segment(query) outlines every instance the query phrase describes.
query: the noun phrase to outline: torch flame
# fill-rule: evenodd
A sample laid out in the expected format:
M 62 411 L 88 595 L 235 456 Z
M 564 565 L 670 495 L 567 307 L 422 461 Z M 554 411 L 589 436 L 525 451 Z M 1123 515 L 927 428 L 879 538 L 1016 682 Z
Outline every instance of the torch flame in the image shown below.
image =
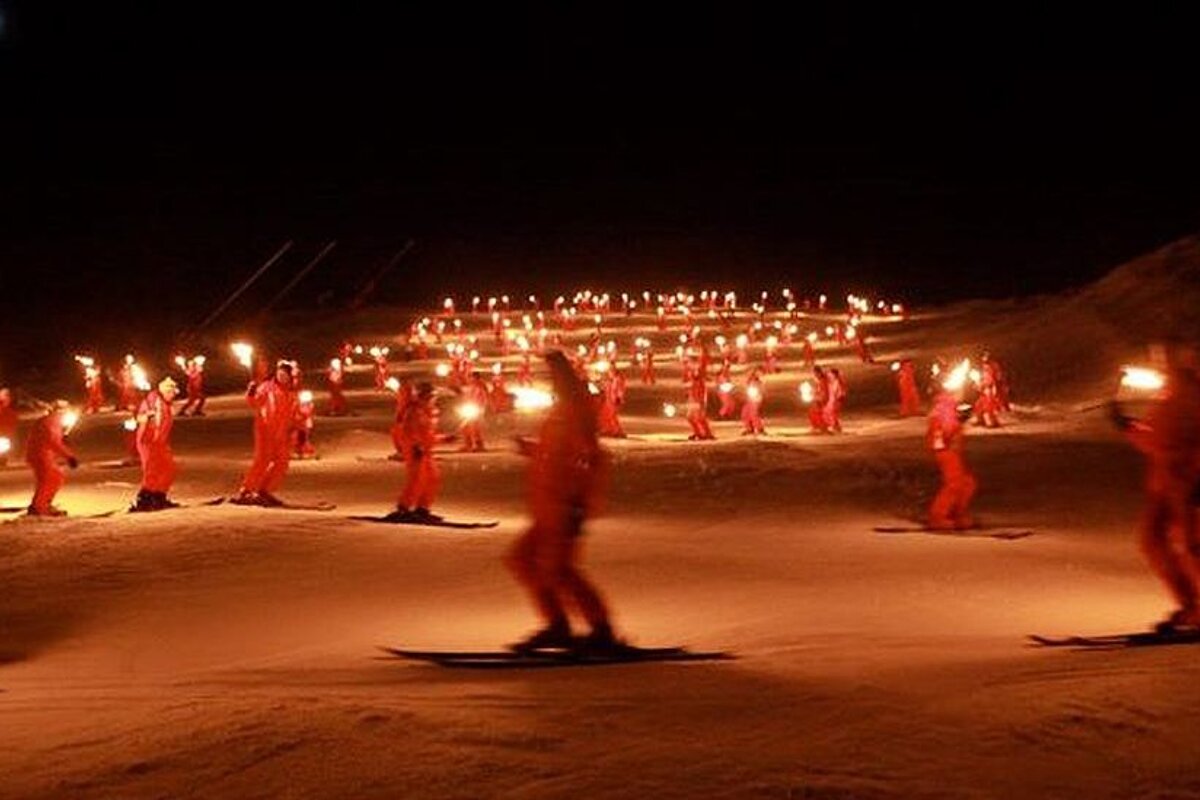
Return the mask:
M 311 390 L 303 390 L 298 395 L 299 403 L 305 405 L 313 403 L 314 396 Z
M 962 389 L 970 376 L 971 368 L 971 364 L 969 359 L 964 359 L 952 369 L 942 383 L 943 388 L 951 392 L 956 392 Z
M 449 376 L 451 372 L 451 369 L 449 365 L 444 363 L 438 363 L 435 368 L 435 374 L 437 377 L 444 378 Z
M 1164 388 L 1166 381 L 1165 377 L 1161 372 L 1149 368 L 1134 366 L 1124 366 L 1122 370 L 1122 376 L 1120 384 L 1123 388 L 1146 391 L 1158 391 Z
M 665 403 L 663 406 L 663 414 L 668 418 L 674 418 L 678 412 L 676 405 L 671 403 Z
M 12 447 L 10 439 L 6 437 L 0 437 L 0 455 L 7 455 L 11 451 Z
M 400 390 L 401 384 L 399 379 L 395 377 L 390 377 L 385 382 L 385 387 L 392 392 L 397 392 Z
M 801 382 L 798 388 L 801 400 L 804 404 L 811 404 L 814 399 L 814 388 L 811 382 L 807 380 Z
M 476 403 L 468 401 L 459 405 L 457 412 L 460 418 L 465 422 L 470 422 L 479 419 L 482 415 L 482 408 Z
M 553 396 L 545 390 L 528 387 L 517 387 L 512 390 L 514 397 L 514 407 L 520 411 L 530 412 L 549 408 L 553 403 Z
M 244 342 L 234 342 L 231 346 L 231 350 L 237 360 L 243 367 L 250 368 L 252 365 L 252 361 L 254 349 L 252 345 Z
M 125 431 L 130 432 L 136 431 L 138 424 L 137 419 L 133 417 L 129 417 L 123 421 L 122 426 Z
M 79 421 L 79 413 L 72 409 L 67 409 L 62 412 L 61 417 L 62 425 L 65 433 L 69 433 Z
M 131 375 L 134 386 L 140 391 L 147 392 L 151 390 L 151 384 L 145 371 L 139 364 L 133 363 L 130 367 Z

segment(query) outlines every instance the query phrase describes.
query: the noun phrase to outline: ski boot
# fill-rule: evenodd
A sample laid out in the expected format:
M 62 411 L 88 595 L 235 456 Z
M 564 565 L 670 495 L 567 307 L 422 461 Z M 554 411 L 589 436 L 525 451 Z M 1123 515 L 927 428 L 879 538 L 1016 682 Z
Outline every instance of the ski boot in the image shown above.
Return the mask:
M 383 521 L 394 523 L 406 523 L 415 521 L 414 512 L 404 507 L 399 506 L 383 517 Z
M 258 493 L 243 489 L 240 492 L 229 500 L 230 504 L 248 506 L 261 505 Z
M 444 521 L 443 517 L 432 512 L 428 508 L 422 507 L 418 507 L 411 512 L 411 516 L 415 521 L 429 523 L 438 523 Z
M 529 654 L 549 650 L 570 650 L 576 645 L 576 641 L 573 637 L 568 624 L 564 621 L 560 623 L 554 623 L 534 633 L 522 641 L 509 645 L 509 649 L 516 653 Z
M 265 507 L 272 507 L 276 508 L 285 506 L 285 502 L 266 491 L 260 491 L 257 496 L 257 505 Z

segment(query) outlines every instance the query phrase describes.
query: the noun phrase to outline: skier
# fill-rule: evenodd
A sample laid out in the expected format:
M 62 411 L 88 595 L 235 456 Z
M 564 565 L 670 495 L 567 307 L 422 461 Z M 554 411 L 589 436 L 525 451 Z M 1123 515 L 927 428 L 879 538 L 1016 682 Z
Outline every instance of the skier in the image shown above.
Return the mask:
M 900 400 L 900 415 L 904 417 L 915 416 L 921 413 L 919 392 L 917 385 L 914 362 L 907 358 L 895 363 L 894 368 Z
M 316 450 L 311 438 L 315 425 L 315 405 L 313 393 L 307 389 L 297 393 L 297 402 L 291 430 L 291 441 L 293 456 L 300 459 L 308 459 L 316 457 Z
M 136 447 L 143 473 L 142 486 L 130 511 L 154 511 L 178 506 L 167 497 L 176 475 L 176 467 L 170 444 L 170 435 L 173 422 L 172 402 L 177 394 L 177 385 L 173 379 L 166 377 L 160 381 L 157 387 L 149 392 L 139 406 L 136 416 Z
M 259 383 L 250 383 L 247 393 L 247 400 L 254 411 L 254 456 L 237 495 L 230 501 L 237 504 L 276 507 L 284 504 L 274 495 L 281 485 L 290 461 L 290 432 L 295 411 L 294 368 L 290 362 L 279 361 L 274 376 Z
M 12 402 L 11 391 L 7 388 L 0 388 L 0 467 L 7 466 L 9 456 L 15 446 L 18 416 Z
M 707 415 L 707 401 L 708 397 L 707 382 L 707 352 L 702 352 L 698 362 L 694 369 L 689 370 L 689 374 L 685 377 L 688 387 L 687 419 L 692 430 L 689 441 L 712 440 L 716 438 L 711 429 Z
M 126 354 L 118 374 L 118 390 L 119 394 L 118 403 L 118 408 L 132 412 L 136 411 L 139 405 L 138 390 L 134 373 L 135 359 L 132 354 Z
M 827 418 L 825 412 L 829 401 L 830 391 L 829 381 L 824 368 L 818 365 L 813 367 L 812 394 L 808 413 L 811 431 L 818 433 L 829 433 Z
M 599 417 L 599 436 L 618 438 L 625 438 L 626 434 L 619 419 L 619 410 L 625 401 L 626 381 L 622 373 L 614 366 L 601 385 Z
M 838 369 L 830 368 L 827 373 L 827 381 L 828 397 L 824 409 L 825 426 L 829 432 L 840 433 L 842 429 L 840 419 L 840 415 L 847 393 L 847 386 Z
M 741 418 L 743 425 L 743 435 L 765 434 L 765 427 L 761 415 L 761 408 L 764 397 L 763 381 L 757 368 L 751 371 L 746 381 L 746 398 L 742 405 Z
M 485 448 L 482 433 L 482 418 L 488 406 L 488 387 L 477 370 L 473 370 L 467 383 L 462 392 L 463 402 L 461 409 L 463 422 L 460 433 L 463 441 L 460 450 L 464 452 L 482 452 Z
M 88 414 L 99 413 L 106 400 L 104 395 L 102 370 L 89 360 L 84 365 L 84 380 L 86 400 L 83 413 Z
M 1200 534 L 1197 530 L 1196 514 L 1200 499 L 1200 378 L 1197 374 L 1196 350 L 1190 345 L 1172 341 L 1166 348 L 1167 368 L 1165 394 L 1144 420 L 1135 420 L 1123 415 L 1114 401 L 1111 409 L 1114 420 L 1147 459 L 1146 501 L 1139 527 L 1140 548 L 1151 567 L 1166 585 L 1178 607 L 1156 628 L 1161 632 L 1200 628 Z
M 327 413 L 332 416 L 341 416 L 348 414 L 348 404 L 344 392 L 344 378 L 343 359 L 335 358 L 330 361 L 326 375 L 329 393 L 329 404 Z
M 46 413 L 32 425 L 26 445 L 26 461 L 34 473 L 36 488 L 27 513 L 33 516 L 65 516 L 66 512 L 53 505 L 53 499 L 65 481 L 59 462 L 64 460 L 71 469 L 76 469 L 79 463 L 75 454 L 64 441 L 70 426 L 70 412 L 66 401 L 58 400 Z
M 204 416 L 204 408 L 206 401 L 204 385 L 204 370 L 205 356 L 197 356 L 186 361 L 185 371 L 186 379 L 186 390 L 187 400 L 179 412 L 179 416 L 186 416 L 190 413 L 194 417 Z
M 580 648 L 586 652 L 602 652 L 622 646 L 613 633 L 606 603 L 578 566 L 584 521 L 599 512 L 609 467 L 609 457 L 598 443 L 587 385 L 575 375 L 566 357 L 556 350 L 546 356 L 557 401 L 550 409 L 536 442 L 518 438 L 521 452 L 531 458 L 528 481 L 530 508 L 533 519 L 531 527 L 517 540 L 507 556 L 507 564 L 517 581 L 529 591 L 545 626 L 512 648 L 520 653 L 542 649 Z M 581 642 L 573 637 L 568 615 L 568 607 L 580 613 L 590 628 L 590 634 Z
M 978 423 L 988 428 L 1000 428 L 999 416 L 1001 405 L 994 364 L 989 361 L 983 361 L 979 373 L 978 396 L 972 410 Z
M 389 521 L 400 522 L 435 523 L 443 520 L 430 510 L 441 483 L 433 451 L 437 438 L 436 430 L 438 414 L 434 398 L 434 387 L 429 382 L 421 382 L 403 411 L 402 431 L 402 442 L 406 473 L 405 482 L 395 510 L 386 517 Z
M 938 388 L 928 420 L 926 442 L 934 457 L 940 471 L 941 485 L 929 508 L 929 527 L 936 530 L 969 529 L 975 525 L 968 508 L 977 488 L 977 482 L 967 466 L 963 455 L 965 430 L 963 424 L 970 414 L 970 409 L 960 412 L 957 392 L 945 384 L 941 384 Z
M 395 405 L 392 425 L 390 429 L 390 433 L 395 452 L 388 458 L 395 461 L 404 459 L 405 447 L 403 428 L 405 411 L 413 396 L 413 387 L 411 381 L 407 378 L 401 378 L 395 385 Z

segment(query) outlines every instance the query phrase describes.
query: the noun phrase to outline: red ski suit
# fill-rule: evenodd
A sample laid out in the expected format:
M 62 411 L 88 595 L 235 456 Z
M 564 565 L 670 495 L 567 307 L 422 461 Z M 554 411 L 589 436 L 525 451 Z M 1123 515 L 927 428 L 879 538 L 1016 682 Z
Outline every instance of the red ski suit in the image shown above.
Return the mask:
M 763 382 L 757 373 L 752 373 L 747 380 L 746 387 L 746 399 L 742 406 L 741 417 L 744 433 L 759 434 L 766 432 L 761 413 L 761 408 L 765 395 Z
M 252 463 L 243 480 L 242 491 L 253 493 L 265 492 L 273 494 L 279 489 L 289 466 L 291 454 L 290 433 L 295 413 L 295 394 L 291 389 L 283 386 L 272 378 L 253 387 L 247 399 L 254 411 L 254 455 Z
M 926 442 L 933 454 L 940 471 L 941 485 L 931 504 L 929 511 L 929 526 L 936 529 L 965 529 L 974 525 L 968 508 L 977 488 L 977 482 L 967 466 L 963 455 L 964 429 L 959 417 L 957 396 L 943 389 L 936 397 L 928 419 Z
M 10 447 L 9 453 L 0 453 L 0 465 L 5 464 L 16 443 L 15 439 L 18 422 L 18 415 L 7 396 L 0 396 L 0 438 L 7 439 Z
M 847 391 L 845 381 L 837 371 L 830 370 L 827 374 L 827 400 L 823 410 L 825 426 L 830 432 L 841 432 L 840 413 L 845 401 Z
M 482 432 L 482 418 L 489 405 L 489 398 L 487 386 L 480 377 L 473 377 L 463 390 L 462 396 L 464 403 L 474 404 L 478 410 L 478 417 L 464 421 L 461 428 L 462 444 L 460 450 L 465 451 L 482 452 L 485 448 Z
M 1194 375 L 1181 370 L 1169 373 L 1166 395 L 1151 411 L 1143 422 L 1134 423 L 1128 431 L 1131 442 L 1147 456 L 1146 500 L 1140 524 L 1140 547 L 1151 566 L 1168 587 L 1181 609 L 1192 616 L 1193 623 L 1200 621 L 1200 539 L 1196 523 L 1197 503 L 1200 498 L 1200 385 Z
M 599 412 L 599 432 L 600 436 L 617 437 L 626 437 L 619 418 L 619 410 L 625 401 L 626 380 L 620 372 L 613 372 L 603 384 Z
M 522 452 L 531 458 L 528 476 L 528 495 L 533 524 L 514 544 L 507 557 L 507 565 L 522 586 L 529 591 L 539 614 L 548 625 L 567 627 L 567 608 L 577 610 L 594 630 L 608 627 L 608 609 L 599 592 L 582 573 L 579 564 L 583 523 L 600 511 L 609 471 L 609 456 L 598 444 L 591 410 L 585 399 L 562 398 L 550 410 L 536 442 L 521 440 Z
M 194 363 L 189 363 L 185 371 L 186 375 L 186 401 L 179 413 L 184 416 L 191 412 L 197 415 L 202 415 L 206 399 L 204 387 L 204 372 L 203 367 Z
M 406 406 L 402 425 L 403 453 L 406 469 L 405 484 L 398 501 L 398 507 L 410 510 L 417 508 L 430 509 L 436 498 L 440 484 L 439 472 L 433 454 L 433 449 L 436 442 L 437 412 L 432 399 L 413 398 Z
M 26 461 L 33 471 L 36 484 L 30 507 L 34 512 L 45 513 L 50 509 L 54 498 L 65 481 L 64 474 L 59 464 L 62 460 L 73 461 L 76 455 L 65 443 L 61 412 L 52 412 L 33 423 L 26 445 Z
M 344 392 L 344 373 L 342 368 L 330 366 L 327 372 L 327 381 L 329 393 L 328 415 L 344 415 L 348 413 L 348 404 Z
M 169 493 L 176 475 L 177 471 L 170 443 L 170 436 L 173 423 L 173 413 L 171 405 L 158 390 L 149 392 L 137 410 L 136 448 L 143 472 L 142 489 L 151 492 Z
M 813 431 L 825 433 L 829 430 L 825 410 L 829 401 L 830 389 L 828 377 L 824 373 L 818 374 L 814 373 L 812 381 L 813 391 L 813 397 L 809 405 L 808 413 L 810 426 Z
M 94 367 L 88 367 L 85 372 L 85 382 L 86 402 L 84 410 L 85 414 L 99 413 L 105 401 L 103 389 L 103 378 L 100 370 Z
M 413 386 L 405 379 L 400 385 L 396 393 L 394 420 L 390 431 L 392 441 L 396 454 L 403 455 L 405 451 L 404 426 L 405 415 L 408 406 L 413 400 Z
M 907 360 L 900 363 L 896 377 L 900 400 L 900 413 L 901 417 L 915 416 L 921 414 L 921 406 L 914 366 L 912 362 Z

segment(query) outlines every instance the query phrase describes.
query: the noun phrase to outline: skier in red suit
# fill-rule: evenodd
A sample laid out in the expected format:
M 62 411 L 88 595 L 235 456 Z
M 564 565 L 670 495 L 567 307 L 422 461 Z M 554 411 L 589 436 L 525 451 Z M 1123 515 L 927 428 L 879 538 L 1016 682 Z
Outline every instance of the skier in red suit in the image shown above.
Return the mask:
M 1112 409 L 1114 420 L 1147 459 L 1146 499 L 1139 527 L 1140 546 L 1144 556 L 1171 594 L 1178 607 L 1158 627 L 1163 633 L 1179 629 L 1194 630 L 1200 628 L 1200 533 L 1197 528 L 1197 507 L 1200 503 L 1200 378 L 1194 347 L 1178 342 L 1168 343 L 1165 393 L 1143 421 L 1124 417 L 1114 402 Z
M 291 452 L 290 436 L 295 410 L 293 366 L 287 362 L 279 362 L 274 376 L 260 383 L 250 383 L 246 397 L 254 413 L 254 456 L 238 494 L 232 502 L 247 505 L 279 506 L 284 504 L 275 495 L 281 486 L 290 462 Z
M 12 401 L 11 393 L 8 388 L 0 388 L 0 467 L 6 466 L 10 455 L 16 444 L 16 432 L 18 424 L 18 415 Z
M 35 516 L 64 516 L 65 512 L 53 505 L 53 500 L 65 481 L 60 462 L 65 461 L 72 470 L 78 466 L 77 457 L 65 441 L 69 411 L 65 401 L 57 401 L 53 407 L 33 424 L 26 443 L 26 461 L 33 471 L 35 479 L 35 491 L 28 510 L 29 514 Z
M 921 405 L 914 364 L 911 359 L 904 359 L 897 363 L 895 370 L 897 385 L 900 401 L 900 415 L 904 417 L 915 416 L 921 414 Z
M 142 485 L 131 511 L 154 511 L 178 506 L 167 498 L 177 472 L 170 441 L 173 418 L 172 403 L 177 394 L 177 386 L 174 380 L 168 377 L 160 381 L 157 387 L 149 392 L 139 406 L 136 416 L 137 428 L 135 433 L 137 450 L 143 474 Z
M 204 385 L 204 366 L 205 360 L 203 356 L 196 356 L 186 362 L 185 372 L 186 378 L 186 390 L 187 400 L 179 413 L 181 417 L 190 414 L 194 416 L 204 416 L 204 408 L 206 401 L 206 397 Z
M 611 460 L 599 444 L 588 389 L 561 353 L 553 352 L 546 356 L 557 401 L 543 422 L 537 442 L 519 438 L 520 450 L 530 458 L 528 485 L 532 525 L 513 545 L 506 562 L 519 583 L 530 593 L 544 627 L 513 647 L 518 651 L 562 648 L 606 652 L 622 646 L 613 633 L 608 607 L 597 589 L 582 573 L 579 563 L 584 522 L 600 512 Z M 567 611 L 578 611 L 591 630 L 585 640 L 574 639 Z
M 742 404 L 741 418 L 743 425 L 743 435 L 761 434 L 765 433 L 765 428 L 761 413 L 761 409 L 765 394 L 764 385 L 758 369 L 752 370 L 746 381 L 746 398 Z
M 327 413 L 336 417 L 348 414 L 348 404 L 344 392 L 344 373 L 343 360 L 339 358 L 331 359 L 326 375 L 329 393 L 329 404 Z
M 440 486 L 440 477 L 433 454 L 433 449 L 438 437 L 436 432 L 438 415 L 434 399 L 434 389 L 431 383 L 424 382 L 418 385 L 414 394 L 405 407 L 402 424 L 403 454 L 406 473 L 404 486 L 398 500 L 396 509 L 386 518 L 396 522 L 437 523 L 443 519 L 430 510 Z
M 965 430 L 963 421 L 970 412 L 960 412 L 958 394 L 942 386 L 936 396 L 928 418 L 926 442 L 939 468 L 941 485 L 930 506 L 928 523 L 931 528 L 939 530 L 967 529 L 975 525 L 970 511 L 970 503 L 977 490 L 977 482 L 967 465 L 963 454 Z

